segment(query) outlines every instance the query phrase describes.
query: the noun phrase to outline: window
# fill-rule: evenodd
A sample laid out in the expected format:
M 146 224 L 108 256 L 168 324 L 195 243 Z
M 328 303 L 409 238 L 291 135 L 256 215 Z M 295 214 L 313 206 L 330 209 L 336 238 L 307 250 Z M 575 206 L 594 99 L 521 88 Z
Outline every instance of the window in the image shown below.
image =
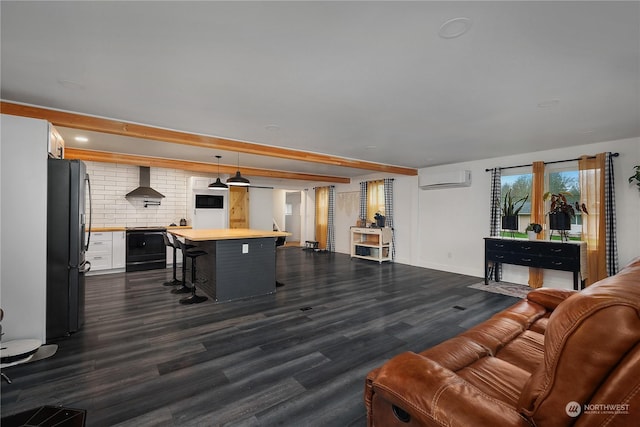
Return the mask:
M 385 217 L 385 207 L 384 184 L 384 180 L 378 180 L 376 181 L 369 181 L 367 184 L 367 223 L 375 223 L 374 215 L 378 212 Z
M 577 162 L 563 163 L 562 166 L 553 165 L 548 166 L 547 173 L 547 191 L 555 194 L 560 193 L 564 193 L 567 198 L 567 202 L 572 205 L 581 200 L 578 169 Z M 571 230 L 569 230 L 569 236 L 570 240 L 580 240 L 582 229 L 582 213 L 577 211 L 572 220 Z M 554 232 L 553 239 L 561 239 Z M 548 206 L 545 206 L 545 212 L 548 211 Z
M 512 199 L 516 201 L 526 197 L 526 199 L 518 215 L 518 230 L 513 232 L 505 230 L 501 231 L 501 236 L 505 236 L 526 237 L 525 229 L 530 222 L 531 210 L 531 203 L 532 173 L 514 169 L 510 175 L 504 174 L 501 177 L 501 207 L 506 194 L 510 191 Z
M 517 168 L 501 175 L 501 206 L 508 191 L 510 191 L 513 201 L 529 196 L 518 215 L 518 230 L 513 233 L 508 230 L 501 231 L 501 236 L 526 238 L 525 228 L 531 221 L 531 194 L 533 174 L 524 168 Z M 580 201 L 580 188 L 577 162 L 546 165 L 545 182 L 545 192 L 555 193 L 566 193 L 568 201 L 572 205 Z M 576 212 L 576 216 L 572 218 L 572 224 L 569 236 L 571 240 L 580 240 L 582 228 L 582 216 L 580 212 Z M 558 233 L 554 231 L 552 239 L 560 240 Z M 549 206 L 547 200 L 544 212 L 548 212 Z M 543 224 L 548 231 L 548 225 Z M 546 222 L 548 222 L 547 216 L 545 215 Z

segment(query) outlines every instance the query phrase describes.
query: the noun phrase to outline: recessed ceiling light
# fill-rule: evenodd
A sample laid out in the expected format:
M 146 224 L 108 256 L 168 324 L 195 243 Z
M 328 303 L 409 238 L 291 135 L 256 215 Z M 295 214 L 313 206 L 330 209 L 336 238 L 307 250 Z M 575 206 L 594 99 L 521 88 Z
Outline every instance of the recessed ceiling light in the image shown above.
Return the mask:
M 459 18 L 454 18 L 447 21 L 442 24 L 439 29 L 438 34 L 441 38 L 447 39 L 451 39 L 459 37 L 469 31 L 472 25 L 472 21 L 470 18 L 462 17 L 457 17 Z
M 377 146 L 373 145 L 368 145 L 370 146 L 366 146 L 365 149 L 368 150 L 373 150 L 377 149 Z
M 90 140 L 86 137 L 82 136 L 77 136 L 73 139 L 78 142 L 87 142 Z
M 550 100 L 546 100 L 539 103 L 537 105 L 538 108 L 549 108 L 557 106 L 559 103 L 560 102 L 559 99 L 548 99 Z
M 280 130 L 280 126 L 279 126 L 275 124 L 270 124 L 264 127 L 268 131 L 273 132 L 277 132 Z

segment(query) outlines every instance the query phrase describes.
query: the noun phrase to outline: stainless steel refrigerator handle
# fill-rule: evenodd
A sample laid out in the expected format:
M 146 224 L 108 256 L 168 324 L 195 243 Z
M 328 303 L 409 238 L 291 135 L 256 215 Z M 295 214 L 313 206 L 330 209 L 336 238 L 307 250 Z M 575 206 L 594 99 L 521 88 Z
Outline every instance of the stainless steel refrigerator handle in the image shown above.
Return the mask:
M 85 251 L 87 251 L 89 247 L 90 239 L 91 235 L 92 219 L 92 203 L 91 186 L 89 174 L 88 175 L 87 173 L 85 178 L 87 182 L 88 186 L 89 196 L 89 224 L 87 240 L 85 248 Z M 89 266 L 90 268 L 90 264 L 89 262 Z

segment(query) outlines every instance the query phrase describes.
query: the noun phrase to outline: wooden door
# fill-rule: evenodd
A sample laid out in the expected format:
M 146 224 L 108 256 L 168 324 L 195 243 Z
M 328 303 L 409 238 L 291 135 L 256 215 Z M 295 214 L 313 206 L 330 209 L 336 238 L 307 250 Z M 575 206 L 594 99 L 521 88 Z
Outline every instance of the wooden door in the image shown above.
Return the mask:
M 229 186 L 229 228 L 235 229 L 240 228 L 249 228 L 249 192 L 247 187 Z

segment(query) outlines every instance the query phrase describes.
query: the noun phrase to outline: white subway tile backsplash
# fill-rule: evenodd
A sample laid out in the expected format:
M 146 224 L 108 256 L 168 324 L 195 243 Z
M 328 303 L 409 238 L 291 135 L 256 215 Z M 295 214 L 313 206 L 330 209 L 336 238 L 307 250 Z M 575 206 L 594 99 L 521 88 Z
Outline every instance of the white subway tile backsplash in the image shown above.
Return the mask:
M 178 223 L 181 218 L 189 218 L 187 211 L 187 182 L 192 173 L 180 170 L 161 168 L 151 168 L 151 186 L 164 195 L 160 206 L 149 206 L 145 208 L 143 199 L 126 199 L 125 195 L 139 186 L 139 167 L 130 165 L 90 162 L 85 162 L 92 182 L 93 217 L 92 222 L 92 227 L 169 225 L 171 223 Z

